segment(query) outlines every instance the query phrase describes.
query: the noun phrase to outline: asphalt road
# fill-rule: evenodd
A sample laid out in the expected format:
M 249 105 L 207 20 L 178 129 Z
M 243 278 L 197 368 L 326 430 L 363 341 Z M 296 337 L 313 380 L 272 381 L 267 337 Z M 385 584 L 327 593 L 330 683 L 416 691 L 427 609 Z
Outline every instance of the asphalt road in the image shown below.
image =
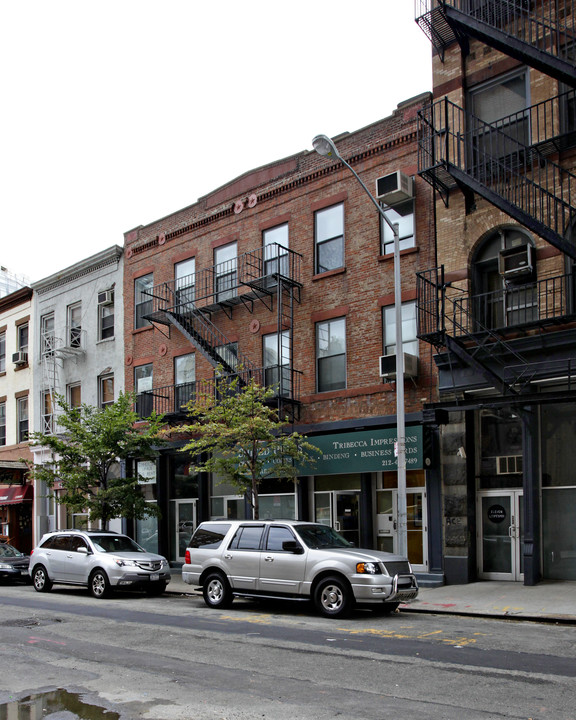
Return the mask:
M 510 621 L 403 613 L 384 618 L 360 609 L 348 620 L 321 619 L 308 605 L 235 603 L 230 611 L 209 610 L 198 597 L 172 595 L 154 599 L 131 593 L 97 601 L 80 588 L 58 588 L 47 594 L 38 594 L 30 587 L 0 587 L 0 717 L 16 718 L 17 701 L 28 696 L 59 689 L 82 698 L 89 710 L 65 705 L 50 714 L 21 714 L 21 718 L 98 718 L 97 707 L 117 714 L 106 717 L 202 720 L 345 718 L 381 720 L 386 717 L 467 720 L 506 718 L 576 720 L 576 628 Z M 2 704 L 14 703 L 4 715 Z

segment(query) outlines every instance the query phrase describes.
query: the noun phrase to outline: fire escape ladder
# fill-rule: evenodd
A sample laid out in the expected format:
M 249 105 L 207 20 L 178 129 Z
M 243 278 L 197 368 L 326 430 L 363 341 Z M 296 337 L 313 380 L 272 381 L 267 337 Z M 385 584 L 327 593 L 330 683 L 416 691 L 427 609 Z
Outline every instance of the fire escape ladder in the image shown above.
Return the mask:
M 299 398 L 300 372 L 294 369 L 294 345 L 293 338 L 294 316 L 294 301 L 300 296 L 295 294 L 300 288 L 289 282 L 280 274 L 277 278 L 278 282 L 277 301 L 277 318 L 276 355 L 278 362 L 277 371 L 277 405 L 278 417 L 293 422 L 299 418 Z
M 571 3 L 560 3 L 549 0 L 417 0 L 416 21 L 431 41 L 443 60 L 444 49 L 456 40 L 461 44 L 464 52 L 468 52 L 468 38 L 472 37 L 572 87 L 576 87 L 576 72 L 571 54 L 576 40 L 576 23 Z
M 484 198 L 576 261 L 576 246 L 566 239 L 576 217 L 576 176 L 550 160 L 534 146 L 530 146 L 528 113 L 519 113 L 492 124 L 485 123 L 445 98 L 420 111 L 419 174 L 441 192 L 445 188 L 445 203 L 451 187 L 459 186 Z

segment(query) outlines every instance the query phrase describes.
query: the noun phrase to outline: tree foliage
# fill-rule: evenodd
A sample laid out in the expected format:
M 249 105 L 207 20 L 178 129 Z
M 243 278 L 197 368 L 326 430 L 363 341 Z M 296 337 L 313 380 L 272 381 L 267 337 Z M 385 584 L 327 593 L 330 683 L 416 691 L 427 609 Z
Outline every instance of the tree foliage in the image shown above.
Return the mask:
M 255 519 L 259 519 L 259 486 L 263 479 L 270 478 L 297 478 L 299 465 L 304 462 L 313 463 L 318 449 L 307 441 L 305 437 L 295 432 L 286 432 L 288 423 L 279 419 L 276 411 L 269 403 L 275 395 L 274 389 L 261 386 L 252 378 L 246 385 L 241 385 L 237 376 L 231 381 L 225 378 L 218 381 L 216 394 L 209 399 L 204 396 L 188 404 L 189 423 L 179 428 L 178 432 L 189 433 L 193 436 L 181 450 L 192 455 L 192 467 L 199 472 L 211 472 L 234 485 L 247 496 L 252 505 Z
M 33 445 L 42 447 L 51 452 L 51 459 L 32 468 L 33 476 L 51 488 L 58 486 L 59 492 L 55 494 L 56 500 L 74 512 L 88 513 L 90 521 L 100 520 L 103 527 L 107 528 L 109 521 L 117 517 L 136 519 L 158 514 L 156 506 L 145 501 L 137 475 L 119 477 L 119 463 L 124 460 L 153 458 L 156 454 L 155 448 L 163 442 L 161 431 L 164 424 L 161 416 L 154 414 L 143 423 L 133 409 L 134 399 L 132 395 L 121 393 L 117 401 L 101 409 L 85 404 L 72 408 L 61 395 L 56 397 L 56 405 L 61 411 L 57 416 L 58 434 L 31 433 L 30 438 Z

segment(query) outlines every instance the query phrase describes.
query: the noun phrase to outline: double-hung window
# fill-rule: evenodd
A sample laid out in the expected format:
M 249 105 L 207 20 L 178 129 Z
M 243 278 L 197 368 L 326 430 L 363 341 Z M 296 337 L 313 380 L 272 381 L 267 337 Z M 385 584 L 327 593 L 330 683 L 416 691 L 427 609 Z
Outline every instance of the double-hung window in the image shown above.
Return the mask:
M 194 399 L 195 393 L 195 353 L 177 356 L 174 360 L 175 392 L 175 412 L 182 412 L 183 408 L 189 401 Z
M 17 399 L 17 443 L 27 442 L 28 438 L 29 429 L 28 406 L 28 397 L 26 396 Z
M 103 408 L 114 403 L 114 374 L 106 374 L 108 375 L 103 375 L 98 378 L 98 393 L 99 407 L 103 409 Z
M 6 372 L 6 333 L 1 331 L 0 336 L 0 373 Z
M 79 408 L 81 405 L 81 383 L 74 383 L 67 386 L 67 399 L 68 403 L 71 408 Z
M 316 324 L 316 352 L 317 374 L 317 392 L 327 392 L 346 388 L 346 318 L 337 318 Z
M 54 430 L 54 413 L 52 393 L 48 390 L 44 390 L 42 394 L 42 432 L 47 435 L 51 435 Z
M 72 305 L 68 306 L 68 343 L 71 348 L 81 348 L 82 324 L 82 308 L 81 301 Z
M 193 309 L 193 303 L 195 299 L 195 258 L 191 258 L 174 265 L 175 285 L 175 300 L 178 312 L 182 312 Z
M 263 336 L 263 354 L 264 376 L 265 383 L 267 387 L 272 387 L 276 391 L 277 395 L 286 397 L 290 395 L 291 389 L 290 364 L 290 336 L 289 331 L 284 331 L 279 334 L 275 333 Z
M 0 446 L 6 445 L 6 403 L 1 401 L 0 406 Z
M 110 290 L 98 294 L 102 296 L 102 300 L 98 305 L 98 341 L 113 339 L 115 330 L 114 327 L 115 316 L 114 299 L 114 290 Z
M 234 242 L 229 244 L 216 248 L 214 252 L 215 276 L 215 286 L 216 302 L 222 302 L 237 296 L 237 243 Z
M 152 413 L 153 407 L 153 394 L 151 393 L 153 386 L 153 365 L 151 363 L 139 366 L 134 368 L 134 386 L 137 397 L 137 411 L 140 417 L 148 417 Z
M 401 307 L 402 325 L 402 344 L 403 352 L 418 357 L 419 353 L 419 343 L 417 335 L 416 301 L 404 302 Z M 383 345 L 384 355 L 392 355 L 396 353 L 396 322 L 395 305 L 384 306 L 382 310 L 383 316 Z
M 42 356 L 52 355 L 54 353 L 55 345 L 55 324 L 54 313 L 50 312 L 41 317 L 41 336 L 40 340 L 41 344 L 41 352 Z
M 28 354 L 29 340 L 29 327 L 28 323 L 24 323 L 17 326 L 17 350 L 21 353 Z
M 153 288 L 153 272 L 135 279 L 134 290 L 135 329 L 146 327 L 152 324 L 145 316 L 153 311 L 153 301 L 151 295 L 146 293 Z
M 320 210 L 315 213 L 315 272 L 319 274 L 332 270 L 338 269 L 344 266 L 344 205 L 341 203 L 325 209 Z
M 264 273 L 267 277 L 279 274 L 285 277 L 290 277 L 289 257 L 288 253 L 289 243 L 289 227 L 287 222 L 281 225 L 263 231 L 264 263 Z
M 386 216 L 391 224 L 398 224 L 399 238 L 399 249 L 402 250 L 415 247 L 414 218 L 414 199 L 409 200 L 384 208 Z M 385 220 L 381 217 L 381 254 L 385 255 L 394 253 L 394 234 L 392 229 Z

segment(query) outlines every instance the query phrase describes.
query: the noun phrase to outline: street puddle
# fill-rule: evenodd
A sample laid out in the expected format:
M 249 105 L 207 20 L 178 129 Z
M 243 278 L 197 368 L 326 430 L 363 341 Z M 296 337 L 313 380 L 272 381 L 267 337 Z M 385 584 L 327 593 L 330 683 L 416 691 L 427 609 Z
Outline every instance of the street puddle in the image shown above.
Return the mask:
M 30 695 L 17 701 L 0 704 L 0 720 L 40 720 L 53 716 L 55 720 L 59 717 L 57 713 L 66 712 L 66 720 L 94 720 L 119 720 L 120 716 L 115 712 L 106 710 L 105 708 L 84 702 L 83 696 L 62 689 L 43 693 Z

